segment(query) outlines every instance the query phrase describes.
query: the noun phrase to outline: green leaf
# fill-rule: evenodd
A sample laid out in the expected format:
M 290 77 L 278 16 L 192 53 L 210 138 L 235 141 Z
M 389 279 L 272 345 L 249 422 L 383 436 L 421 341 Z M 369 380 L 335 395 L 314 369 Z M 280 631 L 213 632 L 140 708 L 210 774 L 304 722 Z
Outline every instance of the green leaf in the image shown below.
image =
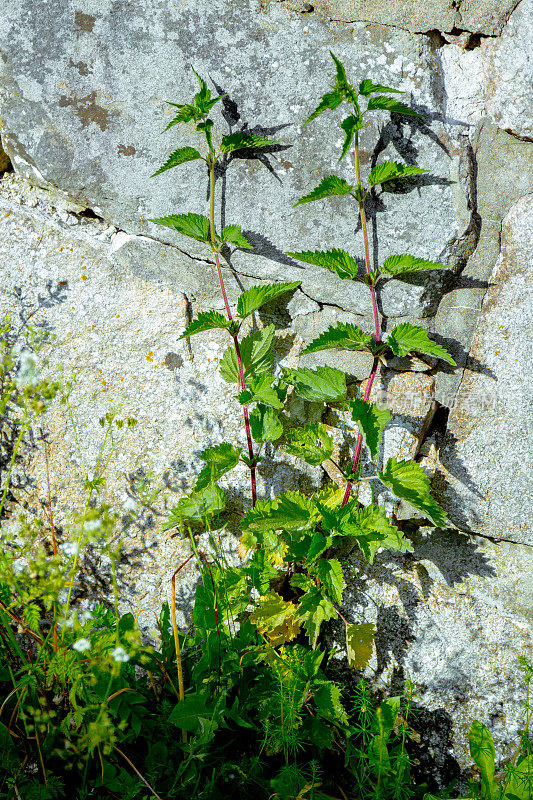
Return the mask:
M 358 265 L 355 259 L 344 250 L 336 249 L 328 251 L 313 251 L 287 252 L 286 255 L 300 261 L 314 265 L 323 267 L 333 272 L 343 279 L 356 279 L 358 276 Z
M 200 491 L 194 491 L 180 501 L 176 507 L 171 510 L 171 514 L 167 522 L 163 524 L 162 531 L 181 525 L 183 521 L 194 522 L 201 522 L 210 518 L 222 512 L 225 507 L 225 495 L 221 488 L 215 484 L 210 484 Z
M 190 161 L 202 158 L 201 154 L 194 148 L 190 147 L 183 147 L 173 152 L 165 164 L 149 177 L 154 177 L 169 169 Z
M 252 436 L 255 442 L 262 443 L 275 441 L 280 438 L 283 433 L 283 426 L 276 411 L 271 407 L 259 403 L 250 413 L 249 418 Z
M 330 51 L 330 54 L 335 64 L 336 70 L 336 86 L 339 88 L 343 88 L 348 83 L 346 74 L 345 69 L 343 65 L 339 59 Z
M 186 697 L 175 706 L 168 719 L 171 724 L 175 725 L 179 728 L 193 733 L 202 728 L 202 721 L 210 723 L 211 725 L 212 711 L 208 709 L 204 698 L 196 694 L 193 694 Z
M 391 98 L 383 96 L 371 97 L 367 106 L 367 111 L 380 110 L 386 110 L 392 113 L 394 113 L 421 118 L 423 116 L 405 105 Z
M 330 458 L 333 452 L 333 440 L 328 434 L 324 424 L 320 423 L 311 423 L 298 428 L 292 429 L 287 435 L 287 441 L 283 449 L 288 453 L 302 459 L 306 462 L 314 466 L 318 466 L 324 461 Z
M 310 115 L 304 123 L 302 128 L 317 117 L 326 110 L 332 110 L 338 107 L 344 99 L 342 91 L 335 89 L 325 94 L 324 94 L 318 106 Z
M 259 599 L 257 608 L 250 616 L 250 621 L 255 624 L 259 632 L 266 635 L 275 647 L 295 638 L 300 629 L 300 624 L 295 618 L 296 607 L 293 603 L 284 601 L 282 597 L 274 592 L 270 592 Z
M 530 754 L 521 759 L 517 766 L 512 769 L 504 795 L 503 800 L 530 800 L 533 796 L 533 755 Z
M 186 236 L 205 242 L 209 241 L 210 235 L 210 224 L 207 217 L 193 213 L 171 215 L 166 217 L 151 219 L 149 221 L 168 227 Z
M 230 321 L 217 311 L 211 310 L 212 311 L 200 312 L 195 320 L 192 321 L 179 338 L 186 338 L 198 333 L 212 329 L 227 329 L 230 325 Z
M 398 498 L 406 501 L 423 513 L 438 527 L 446 527 L 450 522 L 445 512 L 431 496 L 430 489 L 430 483 L 421 466 L 417 462 L 406 460 L 398 461 L 393 457 L 388 460 L 384 471 L 378 473 L 380 479 Z
M 343 591 L 343 584 L 344 582 L 342 568 L 340 562 L 336 559 L 321 559 L 317 565 L 316 571 L 320 580 L 325 587 L 330 597 L 338 604 L 342 603 Z
M 260 307 L 285 293 L 292 291 L 298 287 L 301 281 L 294 282 L 273 284 L 262 286 L 254 286 L 244 292 L 239 298 L 237 306 L 237 312 L 242 319 L 244 319 L 256 311 Z
M 240 349 L 245 379 L 267 372 L 271 372 L 273 367 L 273 360 L 272 349 L 274 334 L 274 326 L 270 325 L 265 328 L 249 335 L 240 341 Z M 240 383 L 237 359 L 234 347 L 230 347 L 225 353 L 220 363 L 220 373 L 224 380 L 230 383 Z
M 364 79 L 359 86 L 359 93 L 365 96 L 369 95 L 376 92 L 403 93 L 402 91 L 398 90 L 378 84 L 374 84 L 372 80 L 368 79 Z
M 303 595 L 300 601 L 297 612 L 297 618 L 301 619 L 313 650 L 316 646 L 322 623 L 332 618 L 336 617 L 336 611 L 330 599 L 323 594 L 319 589 L 315 589 Z
M 337 349 L 360 350 L 370 349 L 373 343 L 373 339 L 371 335 L 364 333 L 357 325 L 350 323 L 341 323 L 339 322 L 336 327 L 330 326 L 330 328 L 322 333 L 303 349 L 302 354 L 315 352 L 327 349 Z
M 360 118 L 353 115 L 350 115 L 341 122 L 341 127 L 345 134 L 345 139 L 339 161 L 342 161 L 348 152 L 352 143 L 355 131 L 361 129 L 362 123 Z
M 349 721 L 348 716 L 341 702 L 341 688 L 336 684 L 330 681 L 326 681 L 314 692 L 313 697 L 318 715 L 335 725 L 348 725 Z
M 195 119 L 197 111 L 193 105 L 187 104 L 179 104 L 168 102 L 169 105 L 178 108 L 178 113 L 175 118 L 168 123 L 164 130 L 166 132 L 173 126 L 177 124 L 186 123 L 194 119 Z
M 199 474 L 195 487 L 195 493 L 207 487 L 211 483 L 215 483 L 223 475 L 232 469 L 238 464 L 242 450 L 228 443 L 222 443 L 206 449 L 199 456 L 206 464 Z
M 258 501 L 255 507 L 247 512 L 241 523 L 241 531 L 246 532 L 269 532 L 281 530 L 296 532 L 313 529 L 318 515 L 311 499 L 297 492 L 290 491 L 279 494 L 273 499 Z
M 492 736 L 489 730 L 480 722 L 475 720 L 472 724 L 469 730 L 469 740 L 470 754 L 480 770 L 482 779 L 482 796 L 487 800 L 498 800 L 499 796 L 499 789 L 497 784 L 494 779 L 495 765 L 495 750 Z
M 276 391 L 272 386 L 274 376 L 270 374 L 266 373 L 249 380 L 248 385 L 248 390 L 244 391 L 239 394 L 239 402 L 244 405 L 248 405 L 254 402 L 261 402 L 266 405 L 272 406 L 275 410 L 283 408 L 283 404 L 280 400 Z
M 354 536 L 368 563 L 373 563 L 374 557 L 379 548 L 406 551 L 413 549 L 408 540 L 403 539 L 403 535 L 387 516 L 385 510 L 382 506 L 361 507 L 356 499 L 352 498 L 346 505 L 340 508 L 332 509 L 318 502 L 317 506 L 322 516 L 322 525 L 324 529 L 335 535 Z
M 231 243 L 238 247 L 245 249 L 252 249 L 253 247 L 243 235 L 240 226 L 236 225 L 226 225 L 221 232 L 221 241 L 225 243 Z
M 353 186 L 347 183 L 347 181 L 334 175 L 324 177 L 320 183 L 312 192 L 298 200 L 293 207 L 297 207 L 298 205 L 326 198 L 331 196 L 351 194 Z
M 414 326 L 409 323 L 402 323 L 392 330 L 386 342 L 394 354 L 401 357 L 414 353 L 419 353 L 434 356 L 443 360 L 453 366 L 456 366 L 456 362 L 445 348 L 430 339 L 429 338 L 425 329 L 419 326 Z
M 378 165 L 372 169 L 368 177 L 368 186 L 375 186 L 391 180 L 395 180 L 405 178 L 414 175 L 422 174 L 428 171 L 415 166 L 407 165 L 398 162 L 386 161 Z
M 340 402 L 346 398 L 347 391 L 345 374 L 339 370 L 328 366 L 320 366 L 313 370 L 308 368 L 286 369 L 283 373 L 283 377 L 286 382 L 294 386 L 295 392 L 298 396 L 311 402 L 326 402 L 331 403 Z
M 419 258 L 406 254 L 393 255 L 386 258 L 381 269 L 381 273 L 389 274 L 400 278 L 405 274 L 409 274 L 419 271 L 441 269 L 450 269 L 449 265 L 446 265 Z
M 356 423 L 363 437 L 365 443 L 369 450 L 372 461 L 377 464 L 379 459 L 379 454 L 381 439 L 384 428 L 391 418 L 391 412 L 385 408 L 381 408 L 374 403 L 370 403 L 359 398 L 357 398 L 349 402 L 352 414 L 352 418 Z
M 264 147 L 269 147 L 280 143 L 279 142 L 244 131 L 223 136 L 221 142 L 221 153 L 227 153 L 245 149 L 254 149 Z
M 365 669 L 369 662 L 372 655 L 372 651 L 375 635 L 374 625 L 371 623 L 363 623 L 358 625 L 352 624 L 346 625 L 346 639 L 348 663 L 350 667 L 356 670 L 360 670 Z

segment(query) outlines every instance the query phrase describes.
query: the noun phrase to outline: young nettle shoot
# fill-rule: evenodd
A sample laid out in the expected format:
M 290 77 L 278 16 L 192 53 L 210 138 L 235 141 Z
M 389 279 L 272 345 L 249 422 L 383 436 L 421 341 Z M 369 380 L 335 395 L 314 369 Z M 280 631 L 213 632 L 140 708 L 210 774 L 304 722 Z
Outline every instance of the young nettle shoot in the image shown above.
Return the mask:
M 354 200 L 360 220 L 364 246 L 365 282 L 369 288 L 374 325 L 373 335 L 363 332 L 357 325 L 340 323 L 319 335 L 304 349 L 303 354 L 332 348 L 369 351 L 374 359 L 362 399 L 350 402 L 353 420 L 358 424 L 359 432 L 342 505 L 347 503 L 359 473 L 362 443 L 366 443 L 373 461 L 377 463 L 382 430 L 390 417 L 389 412 L 368 401 L 380 362 L 390 355 L 403 356 L 419 354 L 437 357 L 455 367 L 455 361 L 445 349 L 430 339 L 423 328 L 409 323 L 399 324 L 389 335 L 386 342 L 382 339 L 376 292 L 379 281 L 391 278 L 406 279 L 416 272 L 445 269 L 446 265 L 405 254 L 388 256 L 380 267 L 371 263 L 365 205 L 367 195 L 377 187 L 391 181 L 402 180 L 428 171 L 416 166 L 389 161 L 378 164 L 368 174 L 365 186 L 361 177 L 359 146 L 359 133 L 370 112 L 384 111 L 417 118 L 419 114 L 390 95 L 401 92 L 366 79 L 356 89 L 348 82 L 344 66 L 335 55 L 331 53 L 336 69 L 336 78 L 331 91 L 327 92 L 305 122 L 303 127 L 327 110 L 333 110 L 347 102 L 351 112 L 339 123 L 345 137 L 339 161 L 343 159 L 353 146 L 355 162 L 355 181 L 353 185 L 337 175 L 326 176 L 313 191 L 298 200 L 294 207 L 333 196 L 346 195 Z M 327 251 L 288 252 L 288 255 L 300 261 L 326 268 L 342 279 L 360 280 L 358 262 L 349 252 L 338 248 Z M 410 463 L 408 469 L 410 477 L 403 494 L 416 490 L 429 498 L 429 484 L 418 464 Z M 392 458 L 380 476 L 382 481 L 392 489 L 391 480 L 401 494 L 400 473 L 406 477 L 407 462 L 394 463 Z M 442 523 L 446 518 L 443 512 L 433 514 Z
M 221 376 L 229 382 L 238 384 L 240 388 L 239 400 L 242 405 L 248 452 L 245 456 L 240 449 L 224 444 L 205 450 L 201 456 L 207 463 L 192 494 L 180 503 L 167 527 L 173 527 L 184 519 L 201 521 L 220 513 L 225 506 L 224 495 L 216 481 L 241 460 L 250 469 L 252 506 L 257 502 L 256 469 L 261 457 L 254 451 L 254 440 L 260 444 L 279 438 L 283 429 L 276 412 L 283 406 L 283 389 L 273 389 L 272 354 L 274 327 L 270 326 L 240 340 L 239 333 L 242 322 L 265 304 L 296 288 L 300 282 L 251 287 L 239 297 L 235 316 L 231 311 L 219 260 L 224 248 L 230 245 L 245 250 L 252 247 L 237 224 L 228 224 L 218 234 L 215 221 L 215 186 L 217 165 L 236 152 L 261 150 L 279 143 L 246 130 L 222 135 L 209 115 L 216 104 L 224 99 L 224 94 L 212 97 L 205 80 L 193 70 L 200 88 L 190 104 L 168 103 L 179 111 L 164 130 L 193 122 L 205 139 L 204 152 L 188 146 L 175 150 L 166 162 L 152 177 L 192 161 L 203 160 L 207 167 L 209 178 L 209 217 L 194 213 L 181 213 L 150 220 L 208 245 L 213 254 L 226 316 L 214 310 L 203 312 L 187 327 L 181 338 L 212 329 L 226 330 L 233 341 L 233 348 L 227 351 L 221 362 Z M 206 469 L 210 470 L 208 480 L 203 477 Z M 254 403 L 255 407 L 250 414 L 249 406 Z

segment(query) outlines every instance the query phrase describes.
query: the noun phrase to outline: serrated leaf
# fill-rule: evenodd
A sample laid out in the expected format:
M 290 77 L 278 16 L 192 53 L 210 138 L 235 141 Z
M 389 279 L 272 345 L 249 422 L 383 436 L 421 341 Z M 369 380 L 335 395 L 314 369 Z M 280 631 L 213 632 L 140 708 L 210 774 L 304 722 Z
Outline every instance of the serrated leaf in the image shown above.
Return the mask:
M 179 338 L 187 338 L 198 333 L 213 329 L 226 329 L 230 326 L 230 321 L 217 311 L 211 310 L 212 311 L 200 312 L 197 318 L 192 321 Z
M 293 429 L 288 432 L 286 444 L 284 446 L 284 450 L 288 453 L 302 459 L 313 466 L 318 466 L 324 461 L 330 458 L 333 452 L 333 440 L 328 434 L 325 426 L 321 423 L 311 423 L 298 428 Z
M 394 113 L 421 118 L 423 116 L 405 105 L 391 98 L 383 96 L 371 97 L 367 106 L 367 111 L 380 110 L 386 110 L 392 113 Z
M 453 366 L 456 366 L 456 362 L 446 349 L 429 338 L 425 329 L 419 326 L 414 326 L 409 323 L 402 323 L 393 329 L 387 340 L 387 344 L 395 355 L 402 357 L 414 353 L 419 353 L 434 356 L 443 360 Z
M 247 290 L 239 297 L 237 307 L 237 313 L 243 320 L 263 305 L 286 293 L 295 289 L 300 285 L 300 281 L 293 282 L 273 284 L 262 286 L 254 286 Z
M 276 411 L 271 407 L 259 403 L 250 413 L 249 418 L 252 436 L 255 442 L 259 443 L 272 442 L 280 438 L 283 433 L 283 426 Z
M 365 96 L 369 95 L 376 92 L 403 93 L 401 90 L 398 90 L 378 84 L 374 84 L 372 80 L 368 79 L 364 79 L 359 86 L 359 93 Z
M 254 402 L 261 402 L 278 410 L 283 408 L 283 404 L 280 400 L 276 391 L 272 386 L 274 376 L 267 373 L 248 380 L 248 389 L 239 394 L 239 402 L 244 405 L 248 405 Z
M 365 669 L 371 659 L 375 635 L 374 625 L 371 623 L 363 623 L 361 624 L 350 624 L 346 626 L 346 639 L 348 663 L 350 667 L 356 670 L 360 670 Z
M 379 459 L 379 455 L 381 439 L 384 428 L 391 418 L 391 412 L 385 408 L 381 408 L 374 403 L 367 402 L 360 398 L 356 398 L 349 403 L 351 409 L 352 419 L 357 425 L 365 443 L 369 450 L 372 461 L 377 464 Z
M 482 796 L 488 800 L 497 800 L 500 795 L 498 786 L 494 779 L 495 765 L 495 749 L 492 735 L 485 725 L 475 719 L 470 728 L 468 733 L 470 754 L 480 770 L 482 779 Z
M 356 499 L 352 498 L 344 507 L 331 509 L 317 501 L 317 506 L 322 516 L 322 527 L 334 535 L 353 536 L 356 540 L 367 561 L 372 564 L 377 550 L 381 548 L 402 551 L 408 551 L 412 549 L 409 541 L 404 539 L 401 531 L 391 522 L 382 506 L 361 507 Z
M 360 129 L 363 126 L 360 118 L 353 115 L 350 115 L 341 122 L 341 127 L 345 134 L 345 139 L 339 161 L 342 161 L 348 152 L 352 143 L 354 137 L 355 131 Z
M 297 618 L 302 620 L 305 630 L 313 650 L 316 646 L 322 623 L 332 618 L 336 617 L 336 611 L 330 599 L 323 594 L 319 589 L 315 589 L 306 593 L 300 600 L 297 612 Z
M 291 586 L 300 590 L 306 592 L 315 588 L 315 584 L 312 579 L 303 573 L 295 573 L 290 577 L 290 582 Z
M 211 483 L 215 483 L 224 474 L 232 469 L 238 464 L 242 450 L 228 443 L 222 443 L 206 449 L 199 456 L 206 464 L 199 474 L 195 487 L 195 492 L 202 490 Z
M 178 108 L 178 114 L 167 125 L 164 130 L 166 132 L 173 126 L 177 124 L 186 123 L 194 119 L 197 112 L 195 106 L 188 104 L 179 104 L 168 102 L 169 105 Z
M 395 180 L 405 178 L 414 175 L 422 174 L 427 172 L 427 170 L 398 162 L 386 161 L 374 167 L 369 174 L 367 182 L 369 186 L 375 186 L 391 180 Z
M 252 249 L 253 246 L 247 240 L 242 233 L 240 226 L 236 225 L 226 225 L 221 232 L 221 241 L 225 243 L 231 243 L 238 247 L 245 249 Z
M 271 372 L 273 367 L 273 360 L 272 349 L 274 334 L 274 326 L 270 325 L 263 329 L 247 336 L 240 342 L 240 348 L 245 380 L 251 376 L 256 376 L 266 372 Z M 230 383 L 240 383 L 237 359 L 234 347 L 229 347 L 220 362 L 220 373 L 224 380 Z
M 273 591 L 260 598 L 257 607 L 250 616 L 250 620 L 257 628 L 259 632 L 267 636 L 271 642 L 275 646 L 291 640 L 299 633 L 300 625 L 295 618 L 296 607 L 293 603 L 284 601 L 282 597 Z
M 173 215 L 161 218 L 150 219 L 149 221 L 162 225 L 177 231 L 183 235 L 193 238 L 199 241 L 205 242 L 209 241 L 210 235 L 210 225 L 209 220 L 205 216 L 193 213 Z
M 336 87 L 340 88 L 344 87 L 347 83 L 347 78 L 346 74 L 345 69 L 341 61 L 330 51 L 330 55 L 335 63 L 336 71 Z
M 338 107 L 344 99 L 342 91 L 335 89 L 323 95 L 319 104 L 313 112 L 309 116 L 302 126 L 302 128 L 317 117 L 326 110 L 332 110 Z
M 221 152 L 226 153 L 233 152 L 244 149 L 253 149 L 257 148 L 268 147 L 279 144 L 279 142 L 245 131 L 243 131 L 223 136 L 221 142 Z
M 190 147 L 183 147 L 173 152 L 165 164 L 149 177 L 154 177 L 169 169 L 194 160 L 202 158 L 201 154 L 194 148 Z
M 381 268 L 381 272 L 387 274 L 400 278 L 404 275 L 419 271 L 441 269 L 450 269 L 449 265 L 439 263 L 419 258 L 407 254 L 391 255 L 386 258 Z
M 312 192 L 298 200 L 293 207 L 296 207 L 302 204 L 326 198 L 333 196 L 350 194 L 353 190 L 353 186 L 347 183 L 347 181 L 334 175 L 326 176 Z
M 343 279 L 356 279 L 358 276 L 359 268 L 356 260 L 345 251 L 338 249 L 334 249 L 329 251 L 314 251 L 286 252 L 287 255 L 297 260 L 314 265 L 323 267 L 333 272 Z
M 247 512 L 241 523 L 241 531 L 260 532 L 269 532 L 281 530 L 294 532 L 312 530 L 318 517 L 315 507 L 311 499 L 297 492 L 290 491 L 279 494 L 273 499 L 258 501 L 255 507 Z
M 371 348 L 373 341 L 372 336 L 363 332 L 357 325 L 350 323 L 341 323 L 339 322 L 336 327 L 331 326 L 317 337 L 303 349 L 302 354 L 316 352 L 321 350 L 330 349 L 364 350 Z
M 193 694 L 186 697 L 178 703 L 168 717 L 168 722 L 183 730 L 193 733 L 202 728 L 202 722 L 211 722 L 212 714 L 212 709 L 207 708 L 205 698 Z
M 284 370 L 283 376 L 285 381 L 294 386 L 295 394 L 311 402 L 326 402 L 331 403 L 340 402 L 346 398 L 347 391 L 345 374 L 339 370 L 328 366 L 320 366 L 315 369 L 305 368 L 290 369 Z
M 336 559 L 321 559 L 317 564 L 316 570 L 318 577 L 326 589 L 333 601 L 340 604 L 343 596 L 343 585 L 344 581 L 342 569 L 340 562 Z
M 430 489 L 430 483 L 421 466 L 417 462 L 406 460 L 398 461 L 393 457 L 388 460 L 384 470 L 378 473 L 380 479 L 398 498 L 406 501 L 423 513 L 437 526 L 444 527 L 448 525 L 449 521 L 445 512 L 431 496 Z
M 176 507 L 171 510 L 171 514 L 167 522 L 163 524 L 162 529 L 164 531 L 182 524 L 182 522 L 201 522 L 209 519 L 223 511 L 225 507 L 225 495 L 221 488 L 215 484 L 210 484 L 200 491 L 194 491 L 180 501 Z
M 348 716 L 341 702 L 341 688 L 336 684 L 330 681 L 326 681 L 314 692 L 313 697 L 318 715 L 336 725 L 340 724 L 347 725 L 349 721 Z

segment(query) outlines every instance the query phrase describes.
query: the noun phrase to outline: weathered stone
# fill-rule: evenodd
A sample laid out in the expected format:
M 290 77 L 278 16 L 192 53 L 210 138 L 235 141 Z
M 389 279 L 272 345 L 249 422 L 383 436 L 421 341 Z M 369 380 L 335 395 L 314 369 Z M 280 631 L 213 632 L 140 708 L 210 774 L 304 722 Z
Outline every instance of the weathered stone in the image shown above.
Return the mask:
M 450 350 L 458 365 L 457 369 L 444 368 L 437 376 L 436 399 L 445 406 L 451 406 L 461 379 L 483 299 L 489 284 L 494 265 L 499 255 L 501 226 L 503 219 L 513 204 L 527 193 L 533 184 L 533 160 L 531 156 L 531 145 L 499 129 L 487 120 L 483 120 L 479 125 L 473 138 L 473 144 L 477 165 L 477 200 L 476 207 L 482 221 L 478 244 L 457 283 L 442 299 L 434 322 L 433 329 L 439 341 Z
M 75 0 L 56 5 L 34 0 L 8 0 L 0 24 L 0 81 L 2 138 L 16 170 L 38 184 L 56 186 L 128 234 L 148 236 L 176 246 L 189 257 L 161 258 L 161 275 L 166 281 L 171 267 L 184 292 L 203 282 L 209 252 L 203 246 L 149 222 L 149 218 L 188 210 L 205 213 L 206 173 L 199 161 L 152 180 L 148 178 L 178 145 L 201 145 L 197 133 L 173 128 L 164 136 L 155 135 L 172 116 L 165 100 L 185 100 L 196 90 L 191 65 L 226 92 L 238 110 L 226 103 L 222 129 L 248 127 L 268 133 L 285 143 L 263 159 L 232 159 L 224 180 L 217 181 L 217 204 L 224 191 L 224 222 L 241 223 L 255 247 L 252 253 L 235 252 L 231 265 L 236 275 L 269 280 L 302 280 L 302 290 L 315 301 L 331 303 L 355 313 L 366 313 L 367 293 L 363 284 L 350 287 L 326 271 L 289 260 L 284 251 L 346 246 L 360 257 L 363 251 L 361 230 L 354 231 L 355 213 L 347 198 L 336 198 L 293 210 L 293 202 L 333 171 L 353 182 L 353 157 L 338 163 L 337 133 L 332 133 L 332 114 L 323 115 L 301 133 L 290 126 L 302 122 L 335 75 L 328 50 L 335 49 L 355 82 L 371 73 L 373 79 L 405 89 L 418 109 L 430 112 L 441 103 L 431 73 L 434 56 L 430 42 L 394 28 L 368 29 L 362 22 L 341 27 L 315 14 L 301 16 L 275 4 L 267 10 L 246 0 L 175 4 L 160 0 L 132 8 L 91 0 L 86 12 L 93 25 L 81 25 Z M 440 258 L 457 232 L 452 190 L 448 183 L 448 156 L 440 143 L 445 129 L 437 120 L 428 127 L 390 120 L 385 113 L 377 124 L 385 125 L 384 146 L 375 151 L 376 129 L 363 129 L 361 161 L 366 172 L 375 157 L 397 159 L 399 153 L 431 169 L 431 176 L 412 184 L 406 193 L 381 195 L 376 217 L 379 222 L 380 260 L 392 252 L 408 251 L 433 260 Z M 420 314 L 420 296 L 408 286 L 398 285 L 388 314 Z M 135 244 L 140 244 L 142 261 L 152 277 L 159 261 L 147 268 L 146 243 L 130 241 L 123 244 L 131 258 Z M 221 104 L 213 112 L 219 125 Z
M 487 86 L 485 104 L 486 110 L 499 127 L 523 137 L 533 137 L 533 5 L 532 0 L 521 0 L 512 14 L 499 39 L 483 39 L 481 45 L 481 52 Z
M 407 4 L 401 0 L 380 0 L 370 3 L 359 0 L 318 0 L 313 5 L 331 18 L 346 21 L 361 20 L 378 23 L 382 25 L 404 28 L 413 32 L 428 32 L 436 29 L 440 31 L 450 31 L 458 29 L 498 36 L 516 3 L 511 0 L 500 4 L 493 0 L 463 0 L 459 3 L 448 0 L 430 0 L 422 4 Z
M 447 434 L 440 454 L 442 470 L 436 480 L 436 486 L 453 522 L 460 527 L 495 538 L 533 544 L 533 530 L 531 514 L 531 496 L 533 488 L 529 466 L 532 445 L 531 370 L 532 359 L 530 346 L 532 297 L 533 251 L 529 234 L 533 220 L 533 195 L 521 199 L 512 207 L 503 223 L 501 255 L 490 278 L 490 286 L 484 298 L 480 317 L 457 398 L 449 418 Z
M 2 144 L 0 139 L 0 174 L 4 172 L 10 165 L 10 160 L 8 156 L 3 149 Z
M 442 715 L 432 743 L 433 769 L 452 750 L 462 768 L 470 764 L 468 730 L 473 719 L 480 719 L 493 731 L 499 761 L 515 751 L 523 721 L 523 703 L 525 688 L 521 681 L 517 656 L 532 654 L 533 548 L 503 542 L 495 543 L 483 538 L 427 529 L 413 537 L 414 553 L 403 557 L 387 552 L 378 555 L 373 566 L 366 565 L 355 551 L 351 557 L 359 577 L 349 581 L 345 604 L 349 621 L 377 622 L 376 654 L 367 671 L 380 685 L 389 681 L 397 668 L 413 680 L 418 690 L 416 702 L 426 708 L 440 710 Z M 452 723 L 448 739 L 446 723 Z

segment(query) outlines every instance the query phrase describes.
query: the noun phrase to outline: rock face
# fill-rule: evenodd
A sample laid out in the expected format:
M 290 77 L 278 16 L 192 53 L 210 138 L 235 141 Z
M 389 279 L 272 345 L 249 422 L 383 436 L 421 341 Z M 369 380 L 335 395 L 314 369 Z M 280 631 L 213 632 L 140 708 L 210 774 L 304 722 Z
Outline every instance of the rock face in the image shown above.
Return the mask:
M 496 539 L 504 539 L 533 546 L 533 531 L 531 515 L 532 477 L 529 465 L 533 444 L 532 365 L 531 339 L 533 298 L 533 250 L 530 233 L 533 222 L 533 194 L 514 204 L 503 222 L 501 253 L 490 279 L 490 287 L 485 296 L 462 382 L 448 422 L 448 430 L 441 452 L 443 501 L 457 525 Z
M 123 513 L 129 536 L 120 575 L 125 608 L 155 608 L 168 596 L 170 575 L 189 551 L 186 542 L 157 530 L 175 499 L 190 488 L 200 467 L 198 452 L 223 440 L 244 442 L 234 390 L 220 379 L 215 368 L 225 346 L 221 333 L 179 341 L 192 312 L 222 306 L 210 252 L 150 222 L 150 218 L 183 211 L 206 213 L 206 174 L 194 163 L 152 179 L 148 178 L 177 146 L 199 146 L 195 131 L 158 134 L 171 117 L 166 101 L 186 101 L 196 89 L 192 66 L 229 97 L 216 118 L 223 133 L 247 128 L 282 142 L 262 159 L 233 158 L 216 182 L 219 224 L 240 223 L 254 247 L 223 266 L 230 302 L 255 281 L 301 280 L 301 288 L 285 303 L 260 316 L 260 324 L 274 322 L 280 337 L 277 360 L 293 366 L 303 345 L 339 319 L 372 330 L 367 288 L 290 260 L 285 251 L 341 247 L 361 256 L 362 233 L 343 197 L 293 209 L 294 202 L 332 172 L 353 183 L 353 158 L 338 163 L 340 138 L 329 111 L 303 130 L 299 127 L 334 79 L 329 49 L 341 57 L 354 81 L 366 78 L 401 89 L 424 121 L 400 120 L 387 114 L 362 132 L 362 171 L 385 159 L 414 163 L 431 170 L 400 192 L 377 192 L 367 203 L 375 263 L 402 251 L 451 265 L 445 277 L 385 283 L 378 297 L 387 332 L 403 320 L 422 326 L 453 352 L 459 367 L 439 372 L 431 362 L 391 358 L 376 381 L 373 399 L 387 401 L 394 414 L 384 436 L 384 456 L 419 458 L 456 528 L 439 532 L 418 519 L 407 526 L 414 553 L 398 557 L 382 552 L 371 567 L 350 556 L 358 576 L 346 569 L 346 615 L 378 624 L 377 648 L 369 673 L 382 683 L 398 672 L 415 680 L 423 713 L 436 713 L 447 736 L 434 743 L 436 769 L 446 772 L 451 756 L 463 767 L 469 763 L 466 734 L 473 716 L 491 725 L 503 758 L 522 724 L 516 657 L 533 653 L 532 634 L 531 416 L 531 245 L 533 162 L 531 151 L 531 0 L 398 2 L 337 0 L 267 2 L 138 0 L 134 5 L 115 0 L 51 3 L 40 0 L 5 0 L 0 21 L 0 172 L 12 165 L 0 182 L 0 313 L 30 318 L 56 335 L 48 369 L 79 377 L 71 396 L 86 465 L 93 463 L 102 438 L 98 418 L 113 408 L 140 421 L 109 466 L 106 498 Z M 52 493 L 58 525 L 70 516 L 83 484 L 80 459 L 64 407 L 58 405 L 43 421 L 50 443 Z M 261 494 L 317 486 L 324 476 L 271 447 L 259 473 Z M 43 450 L 27 450 L 15 499 L 30 515 L 46 504 L 47 482 Z M 301 365 L 330 364 L 347 371 L 358 384 L 366 379 L 373 361 L 363 354 L 333 351 L 305 356 Z M 229 490 L 230 520 L 221 540 L 228 553 L 235 549 L 234 522 L 248 501 L 247 474 L 234 472 Z M 186 623 L 196 576 L 193 566 L 180 583 L 180 610 Z M 339 442 L 356 436 L 350 421 L 331 415 L 324 419 Z M 131 508 L 149 495 L 151 503 L 131 519 Z M 104 581 L 106 565 L 97 563 L 92 573 Z M 87 591 L 98 590 L 88 571 Z M 325 470 L 338 479 L 333 462 Z

